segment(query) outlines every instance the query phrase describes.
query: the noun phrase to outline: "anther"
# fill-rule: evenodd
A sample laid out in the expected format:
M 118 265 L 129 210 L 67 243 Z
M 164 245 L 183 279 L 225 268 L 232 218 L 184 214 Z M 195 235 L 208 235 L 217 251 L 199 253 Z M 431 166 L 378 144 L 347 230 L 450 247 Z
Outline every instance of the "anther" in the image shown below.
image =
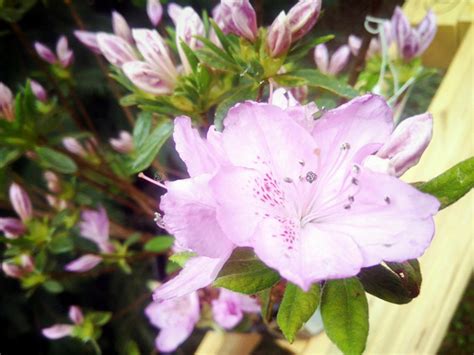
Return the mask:
M 282 180 L 287 183 L 291 183 L 294 181 L 291 179 L 292 178 L 286 177 Z
M 165 229 L 165 224 L 163 220 L 163 217 L 159 214 L 161 213 L 155 212 L 154 217 L 154 222 L 156 223 L 159 228 Z
M 352 207 L 351 206 L 350 204 L 346 204 L 345 206 L 344 204 L 344 209 L 348 210 Z
M 341 146 L 341 150 L 347 150 L 351 148 L 349 147 L 351 147 L 349 143 L 345 142 L 347 143 L 343 143 Z
M 349 197 L 348 195 L 348 199 L 350 203 L 353 203 L 355 199 L 354 196 L 350 195 Z
M 314 172 L 311 171 L 307 172 L 307 173 L 305 178 L 307 182 L 312 183 L 317 179 L 317 176 Z
M 358 185 L 359 181 L 355 178 L 352 178 L 351 182 L 353 183 L 351 184 Z
M 299 160 L 298 162 L 303 168 L 305 165 L 305 161 L 303 160 Z
M 354 173 L 358 174 L 360 171 L 360 167 L 357 165 L 353 165 L 352 169 Z
M 392 203 L 391 202 L 391 201 L 390 197 L 386 196 L 384 199 L 384 201 L 388 204 Z

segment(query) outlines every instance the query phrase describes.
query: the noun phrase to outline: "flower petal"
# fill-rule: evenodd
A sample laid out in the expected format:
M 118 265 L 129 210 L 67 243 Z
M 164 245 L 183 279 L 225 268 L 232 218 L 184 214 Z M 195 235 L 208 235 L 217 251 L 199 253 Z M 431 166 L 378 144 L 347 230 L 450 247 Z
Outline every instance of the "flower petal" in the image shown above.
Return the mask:
M 204 174 L 192 178 L 179 180 L 167 183 L 168 191 L 161 199 L 160 207 L 164 212 L 163 220 L 166 228 L 170 233 L 174 235 L 179 245 L 184 248 L 197 252 L 199 255 L 214 258 L 230 253 L 233 248 L 233 244 L 222 231 L 216 219 L 216 203 L 209 188 L 210 175 Z
M 47 328 L 42 329 L 42 334 L 46 337 L 50 339 L 57 339 L 65 337 L 71 335 L 73 328 L 73 326 L 68 324 L 57 324 Z
M 67 271 L 74 272 L 84 272 L 88 271 L 92 269 L 99 264 L 102 260 L 103 259 L 99 256 L 91 254 L 86 254 L 74 260 L 66 265 L 65 268 Z
M 231 254 L 226 255 L 222 255 L 221 258 L 195 257 L 189 259 L 179 274 L 169 281 L 157 288 L 154 292 L 153 297 L 156 302 L 183 296 L 192 292 L 210 285 L 216 278 L 219 272 Z
M 165 328 L 161 330 L 158 336 L 155 341 L 155 345 L 157 349 L 161 352 L 169 353 L 175 351 L 179 345 L 181 345 L 191 334 L 194 328 L 193 326 L 191 329 L 184 327 L 177 327 L 175 328 Z

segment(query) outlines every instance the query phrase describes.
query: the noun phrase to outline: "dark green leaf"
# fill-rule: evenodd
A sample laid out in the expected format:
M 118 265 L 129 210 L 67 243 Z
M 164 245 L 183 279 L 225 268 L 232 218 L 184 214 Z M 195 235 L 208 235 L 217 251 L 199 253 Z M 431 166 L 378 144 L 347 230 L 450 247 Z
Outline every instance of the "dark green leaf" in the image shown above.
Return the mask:
M 59 235 L 54 237 L 49 245 L 49 249 L 50 249 L 52 253 L 57 254 L 63 253 L 71 251 L 74 247 L 74 243 L 69 235 Z
M 93 324 L 101 326 L 107 323 L 110 319 L 112 315 L 111 312 L 107 312 L 98 311 L 94 312 L 91 312 L 86 315 L 86 319 L 93 323 Z
M 314 38 L 308 36 L 308 40 L 302 40 L 299 44 L 292 48 L 287 57 L 287 61 L 295 61 L 302 58 L 307 54 L 309 50 L 313 49 L 316 46 L 320 44 L 325 43 L 331 40 L 336 36 L 333 35 L 328 35 Z
M 47 147 L 37 147 L 36 152 L 38 155 L 41 164 L 45 167 L 56 171 L 61 173 L 70 174 L 77 172 L 77 167 L 74 161 L 66 155 L 60 152 L 54 150 Z
M 318 71 L 314 69 L 302 69 L 293 71 L 286 74 L 274 77 L 277 82 L 281 80 L 296 80 L 299 78 L 305 80 L 305 84 L 309 86 L 323 89 L 331 92 L 339 96 L 350 99 L 353 98 L 359 94 L 357 91 L 347 84 L 334 77 L 327 76 Z
M 167 250 L 172 246 L 174 242 L 174 238 L 169 236 L 159 236 L 151 239 L 145 244 L 144 249 L 151 252 L 159 253 L 163 252 Z
M 215 125 L 218 130 L 222 130 L 223 126 L 223 121 L 229 109 L 237 103 L 242 101 L 247 100 L 255 99 L 257 95 L 257 87 L 254 85 L 249 85 L 238 88 L 230 93 L 230 95 L 223 99 L 217 107 L 214 120 Z
M 199 62 L 194 52 L 185 42 L 181 40 L 180 43 L 181 47 L 184 52 L 184 53 L 193 72 L 195 73 L 197 66 Z
M 384 265 L 378 265 L 371 267 L 362 269 L 358 276 L 366 291 L 371 294 L 386 301 L 397 304 L 404 304 L 409 302 L 419 294 L 422 280 L 419 264 L 417 260 L 411 260 L 401 263 L 387 263 Z
M 291 343 L 294 341 L 296 333 L 308 320 L 315 312 L 319 303 L 320 297 L 320 284 L 315 284 L 310 288 L 308 292 L 305 292 L 295 285 L 288 282 L 285 291 L 277 316 L 277 322 L 287 340 Z
M 438 176 L 427 182 L 418 185 L 417 188 L 422 191 L 430 194 L 436 197 L 441 203 L 440 210 L 450 205 L 460 199 L 474 187 L 474 156 L 459 163 Z
M 369 329 L 368 312 L 368 305 L 367 300 L 363 286 L 357 278 L 349 278 L 338 280 L 331 280 L 326 282 L 323 288 L 321 302 L 321 313 L 325 330 L 328 336 L 338 347 L 345 354 L 362 354 L 365 348 Z
M 49 292 L 52 293 L 61 293 L 64 289 L 62 285 L 58 282 L 54 280 L 49 280 L 45 282 L 44 282 L 42 286 Z
M 149 112 L 141 112 L 138 116 L 133 132 L 133 144 L 135 149 L 139 150 L 144 144 L 150 132 L 152 125 L 152 114 Z
M 17 149 L 11 148 L 1 147 L 0 150 L 0 169 L 4 168 L 5 167 L 14 161 L 21 155 L 21 151 Z
M 265 289 L 270 287 L 280 280 L 279 274 L 258 260 L 252 250 L 248 248 L 237 248 L 233 253 L 220 272 L 213 285 L 216 287 L 221 287 L 229 289 L 236 292 L 247 294 L 254 294 Z
M 163 145 L 170 136 L 173 130 L 173 126 L 171 122 L 163 122 L 155 128 L 141 148 L 137 152 L 137 159 L 133 163 L 131 167 L 132 173 L 137 173 L 144 170 L 148 168 L 156 157 L 159 151 Z

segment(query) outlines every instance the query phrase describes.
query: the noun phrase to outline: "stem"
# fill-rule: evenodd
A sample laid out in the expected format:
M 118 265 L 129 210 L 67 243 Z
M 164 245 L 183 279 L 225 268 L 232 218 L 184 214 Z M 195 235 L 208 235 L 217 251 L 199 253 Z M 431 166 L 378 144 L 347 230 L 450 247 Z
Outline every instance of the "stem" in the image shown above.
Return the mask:
M 102 353 L 101 349 L 100 348 L 100 347 L 95 339 L 91 339 L 90 342 L 94 350 L 94 351 L 97 355 L 101 355 Z

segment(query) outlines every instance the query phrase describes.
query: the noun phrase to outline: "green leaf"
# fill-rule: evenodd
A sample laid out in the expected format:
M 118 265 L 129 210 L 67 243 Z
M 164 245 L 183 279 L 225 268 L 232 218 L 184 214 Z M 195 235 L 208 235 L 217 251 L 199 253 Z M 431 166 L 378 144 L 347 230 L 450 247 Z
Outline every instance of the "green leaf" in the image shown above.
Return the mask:
M 280 277 L 278 273 L 269 268 L 258 259 L 250 248 L 237 248 L 233 253 L 220 272 L 217 278 L 214 282 L 213 286 L 229 289 L 236 292 L 247 294 L 254 294 L 265 289 L 270 287 L 274 284 L 279 281 Z
M 214 120 L 215 125 L 218 130 L 222 130 L 223 126 L 223 121 L 229 109 L 237 103 L 242 101 L 247 100 L 255 99 L 257 95 L 257 87 L 254 85 L 247 85 L 236 89 L 232 91 L 227 97 L 223 99 L 217 107 Z
M 170 261 L 177 264 L 181 267 L 183 267 L 188 260 L 192 257 L 197 256 L 197 254 L 193 252 L 188 251 L 184 251 L 171 255 L 169 258 Z
M 64 289 L 62 285 L 58 282 L 54 280 L 48 280 L 41 285 L 49 292 L 54 294 L 61 293 Z
M 144 250 L 152 252 L 159 253 L 163 252 L 167 250 L 172 246 L 174 242 L 174 238 L 169 236 L 159 236 L 149 240 L 144 246 Z
M 363 268 L 358 275 L 358 277 L 367 292 L 385 301 L 397 304 L 405 304 L 409 302 L 419 294 L 422 278 L 418 261 L 416 259 L 400 263 L 388 263 L 367 268 Z
M 152 125 L 152 114 L 149 112 L 141 112 L 138 116 L 133 132 L 133 142 L 135 149 L 139 150 L 144 144 L 150 132 Z
M 141 148 L 137 150 L 137 159 L 133 163 L 131 167 L 132 173 L 137 173 L 144 170 L 148 168 L 156 157 L 159 151 L 163 145 L 170 136 L 172 132 L 173 128 L 173 124 L 170 122 L 163 122 L 155 128 Z
M 2 169 L 14 161 L 21 155 L 21 151 L 17 149 L 14 149 L 5 147 L 1 147 L 0 150 L 0 169 Z
M 98 325 L 101 326 L 106 324 L 110 319 L 112 315 L 112 313 L 111 312 L 99 311 L 94 311 L 96 312 L 91 312 L 86 315 L 86 319 L 93 323 L 94 325 Z
M 51 242 L 48 246 L 52 253 L 55 254 L 59 254 L 71 251 L 74 247 L 74 245 L 73 241 L 69 235 L 58 235 L 53 238 Z
M 319 37 L 314 38 L 312 37 L 308 37 L 309 40 L 304 40 L 294 47 L 293 47 L 287 56 L 287 62 L 291 61 L 295 61 L 302 58 L 307 54 L 309 50 L 311 50 L 316 46 L 320 44 L 325 43 L 333 39 L 336 36 L 332 35 L 327 35 Z
M 441 202 L 440 210 L 450 205 L 458 200 L 471 190 L 474 186 L 474 156 L 459 163 L 438 176 L 427 182 L 421 184 L 417 186 L 419 190 L 434 196 Z
M 183 51 L 194 74 L 196 71 L 196 69 L 199 62 L 194 52 L 184 41 L 180 39 L 180 44 Z
M 312 285 L 308 292 L 305 292 L 295 285 L 288 282 L 277 316 L 277 322 L 285 337 L 291 344 L 294 341 L 296 333 L 309 319 L 315 312 L 318 306 L 320 298 L 320 288 L 319 284 Z
M 345 279 L 327 281 L 324 286 L 322 291 L 321 306 L 321 313 L 325 330 L 328 336 L 338 347 L 345 354 L 362 354 L 365 348 L 369 328 L 367 299 L 362 285 L 358 279 L 353 277 Z
M 346 98 L 351 99 L 360 94 L 354 89 L 352 87 L 336 78 L 325 75 L 318 71 L 314 69 L 300 69 L 292 72 L 274 77 L 274 78 L 278 83 L 283 80 L 283 81 L 303 79 L 305 80 L 305 84 L 309 86 L 323 89 L 331 92 L 339 96 Z
M 45 168 L 51 169 L 61 173 L 70 174 L 77 172 L 77 167 L 74 161 L 66 155 L 62 153 L 56 151 L 47 147 L 37 147 L 35 151 L 38 155 L 41 165 Z

